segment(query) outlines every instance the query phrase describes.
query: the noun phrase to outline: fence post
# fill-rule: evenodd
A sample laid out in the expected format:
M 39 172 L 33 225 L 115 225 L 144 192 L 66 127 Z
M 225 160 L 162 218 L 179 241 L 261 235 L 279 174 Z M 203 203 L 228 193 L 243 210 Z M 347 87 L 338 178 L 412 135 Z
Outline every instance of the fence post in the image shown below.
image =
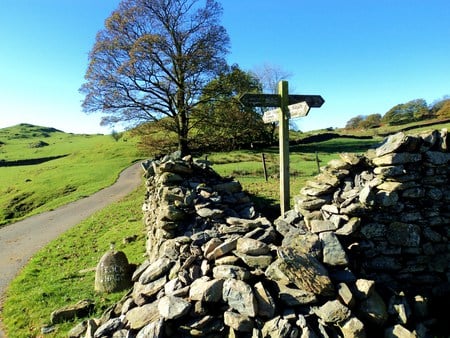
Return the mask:
M 267 171 L 266 166 L 265 157 L 264 153 L 261 154 L 263 167 L 265 181 L 267 182 L 268 180 Z
M 318 174 L 320 174 L 320 161 L 318 156 L 318 152 L 316 150 L 315 154 L 316 162 L 317 166 Z

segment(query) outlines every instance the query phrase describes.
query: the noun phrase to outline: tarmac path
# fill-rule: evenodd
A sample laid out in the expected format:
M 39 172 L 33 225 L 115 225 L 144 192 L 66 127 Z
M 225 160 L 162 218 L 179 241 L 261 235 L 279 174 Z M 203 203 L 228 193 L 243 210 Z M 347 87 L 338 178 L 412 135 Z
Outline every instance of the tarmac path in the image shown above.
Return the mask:
M 112 186 L 105 188 L 90 196 L 68 204 L 52 211 L 46 212 L 32 216 L 23 220 L 0 228 L 0 338 L 7 338 L 6 334 L 2 330 L 2 324 L 1 320 L 3 307 L 4 294 L 8 285 L 36 252 L 51 241 L 55 239 L 66 231 L 91 215 L 95 212 L 100 210 L 112 203 L 121 199 L 136 189 L 142 182 L 142 176 L 143 172 L 139 162 L 122 171 L 117 180 Z

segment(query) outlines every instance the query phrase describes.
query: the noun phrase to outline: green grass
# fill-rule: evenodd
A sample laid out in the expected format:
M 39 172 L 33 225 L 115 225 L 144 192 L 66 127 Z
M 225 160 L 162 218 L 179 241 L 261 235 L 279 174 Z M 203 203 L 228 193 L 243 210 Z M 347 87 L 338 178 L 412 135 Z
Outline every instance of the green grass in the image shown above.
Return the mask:
M 244 189 L 253 197 L 257 209 L 269 211 L 269 217 L 273 218 L 279 216 L 279 198 L 280 192 L 278 148 L 270 148 L 258 151 L 244 150 L 227 153 L 213 153 L 207 155 L 207 159 L 213 163 L 213 168 L 223 176 L 231 176 L 239 180 Z M 299 194 L 300 189 L 304 186 L 305 182 L 319 173 L 316 158 L 316 151 L 319 161 L 319 166 L 323 166 L 331 160 L 339 157 L 339 153 L 344 152 L 362 153 L 374 145 L 380 142 L 382 138 L 376 138 L 369 140 L 362 140 L 347 138 L 340 138 L 331 140 L 303 145 L 290 146 L 290 200 L 293 201 L 294 196 Z M 265 180 L 261 153 L 264 153 L 268 180 Z
M 91 317 L 97 317 L 109 306 L 122 297 L 123 293 L 104 295 L 94 292 L 94 272 L 78 273 L 83 269 L 95 267 L 99 259 L 108 250 L 110 242 L 116 242 L 116 248 L 125 252 L 130 262 L 142 263 L 145 249 L 145 236 L 142 222 L 141 207 L 144 191 L 142 187 L 123 200 L 95 214 L 44 248 L 34 257 L 13 282 L 8 290 L 2 316 L 6 328 L 11 337 L 38 337 L 42 326 L 49 324 L 51 311 L 86 298 L 93 299 L 97 305 Z M 105 181 L 111 182 L 116 176 L 121 165 L 129 164 L 136 155 L 130 151 L 125 160 L 122 153 L 128 144 L 117 144 L 111 137 L 93 136 L 59 135 L 66 141 L 71 139 L 74 143 L 70 156 L 27 168 L 15 167 L 12 176 L 20 176 L 19 182 L 33 173 L 32 179 L 29 185 L 34 186 L 52 165 L 52 178 L 64 181 L 60 189 L 66 187 L 71 190 L 70 183 L 77 187 L 77 194 L 82 188 L 76 176 L 84 172 L 96 177 L 106 175 L 105 169 L 98 175 L 93 172 L 91 163 L 95 163 L 95 167 L 108 167 L 115 174 Z M 229 153 L 214 153 L 207 156 L 216 171 L 223 176 L 234 176 L 248 193 L 252 195 L 259 211 L 279 213 L 278 149 L 272 148 L 261 151 L 237 151 Z M 322 167 L 331 159 L 337 158 L 339 152 L 362 152 L 382 139 L 362 140 L 340 138 L 323 142 L 291 147 L 290 165 L 291 171 L 291 198 L 297 194 L 305 182 L 317 174 L 316 151 Z M 68 330 L 74 326 L 77 322 L 69 322 L 55 326 L 57 331 L 45 337 L 66 337 Z M 268 182 L 264 180 L 261 157 L 264 151 L 269 175 Z M 127 245 L 122 244 L 122 238 L 138 234 L 137 241 Z M 17 184 L 17 193 L 31 192 L 38 188 L 21 190 L 24 185 Z M 89 150 L 95 142 L 103 147 L 91 154 Z M 48 151 L 46 157 L 65 153 Z M 87 191 L 94 191 L 93 184 L 86 183 Z M 79 168 L 68 174 L 70 164 Z M 436 127 L 424 129 L 439 129 L 443 126 Z M 4 142 L 0 132 L 0 142 Z M 55 148 L 64 146 L 55 144 Z M 72 162 L 66 162 L 72 156 Z M 0 168 L 0 174 L 6 168 Z M 29 170 L 20 173 L 23 168 Z M 59 160 L 65 165 L 58 165 Z M 43 156 L 40 152 L 36 157 Z
M 77 135 L 69 134 L 47 128 L 28 125 L 21 125 L 0 130 L 0 184 L 0 225 L 14 222 L 34 214 L 49 210 L 89 195 L 113 183 L 116 179 L 120 171 L 127 167 L 140 156 L 136 148 L 136 141 L 132 139 L 115 141 L 110 135 Z M 40 141 L 45 142 L 47 146 L 36 148 L 32 147 Z M 40 164 L 29 165 L 29 161 L 36 161 Z
M 125 292 L 119 292 L 111 294 L 102 294 L 94 291 L 95 271 L 79 272 L 84 269 L 94 268 L 103 254 L 108 250 L 111 242 L 115 242 L 115 249 L 125 252 L 130 263 L 142 263 L 145 250 L 145 236 L 140 202 L 144 194 L 144 188 L 142 186 L 122 201 L 115 203 L 90 217 L 48 245 L 35 255 L 8 288 L 2 316 L 9 337 L 40 337 L 40 328 L 49 324 L 51 312 L 68 304 L 73 304 L 83 299 L 90 299 L 95 301 L 96 306 L 92 316 L 99 317 L 104 310 L 122 297 Z M 68 331 L 75 325 L 74 321 L 56 325 L 56 331 L 44 337 L 66 337 Z M 122 243 L 125 237 L 138 235 L 136 240 L 128 244 Z

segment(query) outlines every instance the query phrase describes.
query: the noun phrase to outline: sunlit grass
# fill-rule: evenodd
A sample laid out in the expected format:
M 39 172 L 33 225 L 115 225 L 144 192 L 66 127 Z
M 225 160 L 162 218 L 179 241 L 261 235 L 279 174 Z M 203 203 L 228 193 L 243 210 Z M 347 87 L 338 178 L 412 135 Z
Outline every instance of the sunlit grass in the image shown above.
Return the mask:
M 109 294 L 102 294 L 94 291 L 95 272 L 91 268 L 95 268 L 100 258 L 109 248 L 111 243 L 115 243 L 115 249 L 122 251 L 126 254 L 130 263 L 138 264 L 142 262 L 145 249 L 145 235 L 142 220 L 141 204 L 145 189 L 141 187 L 122 201 L 115 203 L 90 217 L 39 251 L 30 261 L 8 288 L 2 316 L 9 337 L 19 338 L 24 337 L 38 337 L 42 327 L 50 324 L 50 312 L 69 304 L 74 304 L 83 299 L 90 299 L 96 302 L 95 309 L 91 316 L 100 316 L 104 310 L 122 297 L 126 291 Z M 46 335 L 45 337 L 67 337 L 67 332 L 75 325 L 74 321 L 62 324 L 58 324 L 54 333 Z M 135 236 L 136 234 L 137 238 L 129 244 L 124 244 L 124 238 Z
M 10 223 L 31 215 L 52 209 L 91 194 L 113 183 L 117 179 L 119 172 L 129 166 L 140 157 L 136 147 L 136 139 L 115 141 L 110 135 L 75 135 L 58 132 L 49 133 L 45 138 L 34 127 L 22 128 L 3 128 L 0 133 L 0 141 L 4 142 L 0 149 L 0 160 L 10 164 L 16 161 L 27 161 L 31 159 L 45 159 L 49 157 L 64 156 L 33 165 L 16 165 L 0 166 L 0 224 Z M 50 145 L 40 148 L 30 148 L 29 144 L 41 139 Z

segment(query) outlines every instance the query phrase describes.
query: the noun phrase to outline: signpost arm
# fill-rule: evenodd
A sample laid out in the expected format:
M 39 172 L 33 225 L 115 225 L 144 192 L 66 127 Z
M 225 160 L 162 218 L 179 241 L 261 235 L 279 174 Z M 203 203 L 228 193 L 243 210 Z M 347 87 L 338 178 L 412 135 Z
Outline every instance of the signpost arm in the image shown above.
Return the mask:
M 289 165 L 289 112 L 288 107 L 289 103 L 288 82 L 286 81 L 280 81 L 278 85 L 278 93 L 281 99 L 281 113 L 279 117 L 279 137 L 280 159 L 280 200 L 281 216 L 290 209 L 290 188 Z

